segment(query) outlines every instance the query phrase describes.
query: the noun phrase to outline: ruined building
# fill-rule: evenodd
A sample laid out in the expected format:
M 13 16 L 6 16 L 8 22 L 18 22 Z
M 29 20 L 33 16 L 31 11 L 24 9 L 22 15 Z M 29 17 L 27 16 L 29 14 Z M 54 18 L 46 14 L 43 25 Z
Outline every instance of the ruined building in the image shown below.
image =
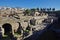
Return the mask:
M 9 35 L 9 33 L 12 33 L 15 36 L 16 36 L 15 33 L 17 33 L 17 32 L 21 32 L 21 35 L 23 35 L 24 31 L 26 31 L 26 29 L 29 30 L 29 35 L 32 35 L 32 29 L 39 30 L 43 28 L 40 28 L 40 25 L 44 19 L 47 19 L 48 14 L 45 15 L 44 13 L 41 14 L 41 13 L 38 12 L 35 12 L 35 15 L 34 16 L 24 16 L 24 14 L 23 14 L 24 10 L 16 10 L 16 9 L 6 9 L 6 10 L 0 10 L 0 26 L 2 30 L 1 30 L 2 34 L 4 36 L 4 35 Z M 39 15 L 42 15 L 42 16 L 39 16 Z M 12 10 L 12 11 L 11 11 Z M 30 29 L 29 29 L 30 28 Z M 20 37 L 20 36 L 19 37 Z

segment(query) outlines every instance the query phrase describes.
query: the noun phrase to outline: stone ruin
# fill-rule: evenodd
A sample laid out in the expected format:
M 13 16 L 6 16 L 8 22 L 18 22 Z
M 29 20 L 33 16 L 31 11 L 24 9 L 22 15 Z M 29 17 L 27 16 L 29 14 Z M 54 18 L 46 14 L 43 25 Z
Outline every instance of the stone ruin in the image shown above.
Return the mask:
M 16 15 L 14 14 L 9 15 L 11 14 L 4 15 L 6 14 L 1 14 L 5 17 L 0 16 L 0 24 L 2 35 L 2 36 L 7 35 L 9 35 L 11 33 L 15 36 L 16 36 L 15 33 L 15 32 L 19 31 L 17 32 L 21 32 L 21 35 L 17 36 L 20 38 L 22 35 L 23 37 L 24 31 L 26 31 L 26 29 L 27 29 L 31 30 L 29 31 L 29 35 L 32 35 L 32 28 L 33 28 L 37 28 L 38 29 L 37 27 L 36 24 L 37 25 L 41 26 L 40 25 L 44 19 L 46 19 L 48 15 L 43 15 L 45 16 L 41 15 L 43 16 L 37 16 L 40 15 L 37 11 L 35 15 L 36 16 L 23 16 L 23 14 L 21 14 L 21 13 Z M 32 23 L 30 23 L 31 20 Z M 29 26 L 30 28 L 31 29 L 28 28 Z M 14 17 L 17 16 L 19 17 Z M 18 19 L 17 20 L 17 18 L 18 18 Z M 35 20 L 35 21 L 34 22 L 34 20 Z M 36 27 L 33 27 L 35 26 Z

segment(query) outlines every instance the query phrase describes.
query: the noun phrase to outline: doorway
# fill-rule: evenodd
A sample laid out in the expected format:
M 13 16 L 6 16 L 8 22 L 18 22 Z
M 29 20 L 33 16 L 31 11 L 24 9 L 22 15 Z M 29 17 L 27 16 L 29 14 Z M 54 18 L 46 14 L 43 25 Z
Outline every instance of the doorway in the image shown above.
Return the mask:
M 12 25 L 8 23 L 3 24 L 2 26 L 4 29 L 4 35 L 8 35 L 8 34 L 12 33 Z

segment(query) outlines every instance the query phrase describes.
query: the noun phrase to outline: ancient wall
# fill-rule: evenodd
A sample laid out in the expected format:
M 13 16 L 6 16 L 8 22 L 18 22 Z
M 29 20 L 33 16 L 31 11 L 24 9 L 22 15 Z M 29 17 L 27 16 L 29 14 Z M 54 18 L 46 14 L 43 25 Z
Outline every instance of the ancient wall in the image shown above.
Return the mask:
M 19 24 L 15 21 L 13 19 L 7 18 L 0 18 L 0 27 L 2 28 L 2 32 L 4 35 L 4 28 L 1 26 L 7 23 L 11 25 L 12 27 L 12 32 L 14 35 L 14 30 L 18 30 L 17 29 L 19 26 Z

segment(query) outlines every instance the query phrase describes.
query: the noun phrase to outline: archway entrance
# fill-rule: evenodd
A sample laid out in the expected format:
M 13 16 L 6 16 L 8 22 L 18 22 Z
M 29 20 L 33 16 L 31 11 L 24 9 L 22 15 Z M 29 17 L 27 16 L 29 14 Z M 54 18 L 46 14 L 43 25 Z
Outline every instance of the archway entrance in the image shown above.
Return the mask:
M 2 26 L 4 29 L 4 35 L 6 35 L 10 34 L 11 31 L 12 33 L 12 28 L 11 24 L 7 23 L 3 24 Z

